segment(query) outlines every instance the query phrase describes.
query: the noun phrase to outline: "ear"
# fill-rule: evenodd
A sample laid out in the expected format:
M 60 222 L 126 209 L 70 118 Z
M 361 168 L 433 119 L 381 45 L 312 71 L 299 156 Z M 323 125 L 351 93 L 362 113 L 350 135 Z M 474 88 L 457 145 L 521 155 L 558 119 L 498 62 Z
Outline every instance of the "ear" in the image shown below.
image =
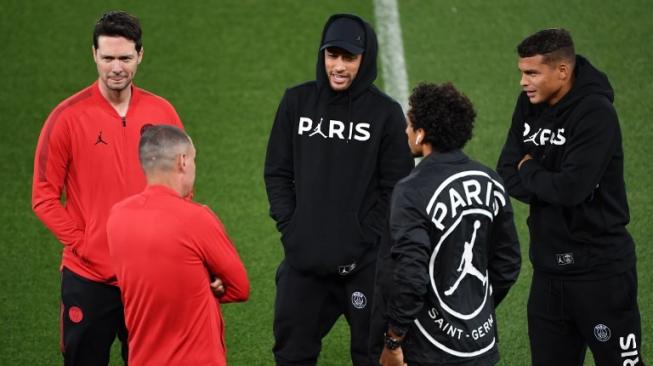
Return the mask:
M 188 163 L 187 162 L 187 155 L 182 153 L 183 154 L 178 154 L 176 158 L 176 167 L 178 172 L 184 172 L 186 169 Z
M 425 136 L 425 132 L 423 128 L 418 128 L 416 131 L 415 129 L 416 135 L 415 145 L 420 145 L 423 141 Z
M 141 48 L 140 52 L 138 52 L 137 64 L 140 64 L 142 60 L 144 52 L 144 48 L 142 45 Z
M 571 76 L 572 71 L 569 63 L 565 61 L 563 61 L 558 65 L 559 79 L 562 80 L 569 80 Z
M 94 45 L 91 45 L 91 47 L 93 58 L 96 63 L 98 62 L 96 49 Z

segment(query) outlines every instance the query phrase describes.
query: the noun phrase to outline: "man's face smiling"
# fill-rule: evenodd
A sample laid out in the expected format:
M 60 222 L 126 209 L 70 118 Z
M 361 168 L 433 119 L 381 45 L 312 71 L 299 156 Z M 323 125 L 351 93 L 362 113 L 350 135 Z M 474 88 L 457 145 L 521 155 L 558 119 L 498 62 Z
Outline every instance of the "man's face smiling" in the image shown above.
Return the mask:
M 134 42 L 123 37 L 100 36 L 98 39 L 98 49 L 93 49 L 93 53 L 102 87 L 108 91 L 120 92 L 130 86 L 142 58 L 143 48 L 140 53 L 136 51 Z
M 342 49 L 333 47 L 324 50 L 325 62 L 325 67 L 331 88 L 338 92 L 346 90 L 350 87 L 358 73 L 362 59 L 362 54 L 354 55 Z

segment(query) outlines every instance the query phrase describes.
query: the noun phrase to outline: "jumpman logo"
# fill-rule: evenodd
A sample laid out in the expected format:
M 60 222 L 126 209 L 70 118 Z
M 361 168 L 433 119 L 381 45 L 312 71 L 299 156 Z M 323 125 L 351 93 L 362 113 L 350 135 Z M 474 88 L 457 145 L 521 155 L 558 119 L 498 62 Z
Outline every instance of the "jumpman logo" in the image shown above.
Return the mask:
M 109 144 L 103 140 L 102 135 L 102 131 L 100 131 L 96 141 L 95 144 L 96 145 L 100 143 L 107 145 Z
M 479 221 L 475 219 L 474 226 L 474 230 L 470 241 L 464 243 L 464 249 L 459 267 L 458 266 L 457 272 L 462 272 L 454 284 L 444 293 L 446 296 L 450 296 L 454 292 L 455 292 L 463 278 L 467 275 L 470 274 L 477 277 L 485 286 L 487 279 L 478 269 L 474 267 L 472 262 L 473 258 L 473 249 L 475 242 L 477 229 L 478 230 L 481 225 Z
M 310 137 L 315 135 L 316 134 L 320 134 L 322 137 L 327 138 L 327 136 L 321 131 L 321 127 L 323 119 L 324 118 L 320 118 L 320 121 L 316 127 L 313 131 L 309 136 Z

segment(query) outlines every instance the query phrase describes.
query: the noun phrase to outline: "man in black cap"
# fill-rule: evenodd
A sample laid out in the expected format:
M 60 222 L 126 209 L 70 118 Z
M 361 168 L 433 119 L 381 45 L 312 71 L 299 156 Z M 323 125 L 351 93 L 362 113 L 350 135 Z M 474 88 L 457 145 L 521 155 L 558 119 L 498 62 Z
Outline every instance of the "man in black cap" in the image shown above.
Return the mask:
M 278 109 L 269 140 L 264 174 L 271 214 L 281 235 L 285 256 L 278 269 L 276 277 L 277 292 L 274 325 L 275 345 L 273 349 L 277 365 L 315 365 L 320 352 L 321 340 L 343 313 L 351 327 L 351 355 L 354 366 L 377 364 L 368 354 L 369 322 L 374 287 L 375 261 L 380 240 L 387 240 L 388 205 L 394 184 L 412 169 L 413 163 L 404 135 L 405 119 L 400 105 L 375 87 L 377 46 L 376 36 L 370 25 L 354 15 L 339 14 L 331 17 L 325 25 L 318 54 L 316 80 L 293 87 L 286 91 Z

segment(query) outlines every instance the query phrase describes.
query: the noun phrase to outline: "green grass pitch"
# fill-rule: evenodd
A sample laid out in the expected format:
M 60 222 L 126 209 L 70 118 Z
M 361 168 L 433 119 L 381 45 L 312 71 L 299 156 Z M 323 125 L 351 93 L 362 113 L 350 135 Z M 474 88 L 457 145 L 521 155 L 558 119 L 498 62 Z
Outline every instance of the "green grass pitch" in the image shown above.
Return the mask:
M 59 280 L 60 245 L 31 212 L 30 202 L 33 156 L 38 134 L 47 115 L 58 102 L 91 83 L 97 76 L 91 56 L 91 26 L 105 9 L 125 9 L 140 17 L 144 30 L 144 58 L 135 83 L 165 97 L 175 105 L 198 149 L 196 199 L 211 206 L 221 216 L 247 267 L 253 287 L 249 303 L 224 306 L 229 360 L 231 365 L 272 365 L 274 273 L 283 253 L 269 213 L 262 174 L 266 142 L 276 108 L 286 87 L 314 78 L 317 48 L 323 23 L 334 12 L 354 12 L 374 23 L 372 0 L 312 2 L 298 0 L 186 2 L 168 0 L 131 2 L 123 1 L 91 2 L 76 0 L 63 2 L 3 0 L 0 4 L 0 123 L 3 131 L 0 137 L 0 286 L 0 365 L 54 365 L 62 363 L 58 348 Z M 469 155 L 493 167 L 496 162 L 519 90 L 515 46 L 524 36 L 543 28 L 563 26 L 572 31 L 579 52 L 608 74 L 614 87 L 623 136 L 626 180 L 631 212 L 630 230 L 637 243 L 640 305 L 644 339 L 643 358 L 653 363 L 653 255 L 652 180 L 650 172 L 653 104 L 652 50 L 651 43 L 653 7 L 647 0 L 626 0 L 621 2 L 552 0 L 544 3 L 529 0 L 481 1 L 433 1 L 401 0 L 399 5 L 410 87 L 421 81 L 452 81 L 475 103 L 478 113 L 474 137 L 466 149 Z M 514 203 L 525 263 L 519 280 L 498 311 L 502 365 L 525 365 L 530 364 L 525 312 L 531 269 L 527 256 L 526 206 Z M 347 327 L 340 321 L 325 340 L 319 365 L 349 365 Z M 111 365 L 121 364 L 115 351 Z M 384 87 L 381 74 L 377 85 Z M 588 355 L 587 365 L 594 364 Z

